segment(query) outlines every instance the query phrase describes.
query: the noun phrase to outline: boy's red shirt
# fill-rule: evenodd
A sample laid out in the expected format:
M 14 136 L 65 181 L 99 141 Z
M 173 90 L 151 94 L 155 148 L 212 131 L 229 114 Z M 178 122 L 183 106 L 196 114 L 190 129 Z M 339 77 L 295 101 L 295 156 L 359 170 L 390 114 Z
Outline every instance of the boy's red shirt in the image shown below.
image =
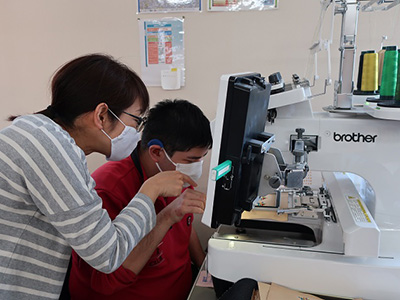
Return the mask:
M 72 256 L 73 260 L 69 283 L 71 299 L 92 299 L 101 300 L 105 299 L 136 300 L 175 300 L 186 299 L 190 291 L 192 279 L 191 262 L 189 252 L 189 242 L 192 226 L 193 214 L 186 214 L 179 223 L 174 224 L 165 236 L 141 272 L 136 274 L 122 266 L 111 274 L 104 274 L 94 269 L 85 262 L 74 252 Z M 120 161 L 106 163 L 95 171 L 92 176 L 96 182 L 96 189 L 99 195 L 103 200 L 103 206 L 113 220 L 139 190 L 143 182 L 147 178 L 142 168 L 143 178 L 130 157 Z M 176 198 L 160 198 L 155 201 L 156 214 L 158 213 Z

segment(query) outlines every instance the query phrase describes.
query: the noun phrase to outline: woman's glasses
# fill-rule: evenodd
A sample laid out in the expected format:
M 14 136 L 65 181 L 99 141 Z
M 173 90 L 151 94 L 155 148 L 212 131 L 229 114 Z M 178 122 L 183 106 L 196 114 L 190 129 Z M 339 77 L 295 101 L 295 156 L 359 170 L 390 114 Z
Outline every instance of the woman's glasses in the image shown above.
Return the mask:
M 133 118 L 134 118 L 138 125 L 137 127 L 137 131 L 142 131 L 147 121 L 147 117 L 143 117 L 137 116 L 127 112 L 124 111 L 122 112 L 132 117 Z

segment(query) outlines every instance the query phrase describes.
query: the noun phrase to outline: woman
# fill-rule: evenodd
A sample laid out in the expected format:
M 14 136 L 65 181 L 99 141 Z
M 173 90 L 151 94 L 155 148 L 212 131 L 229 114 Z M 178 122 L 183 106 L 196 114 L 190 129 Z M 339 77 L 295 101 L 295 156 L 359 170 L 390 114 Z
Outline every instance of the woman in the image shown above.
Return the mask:
M 48 108 L 35 114 L 10 119 L 14 122 L 0 132 L 0 299 L 58 299 L 61 290 L 71 253 L 71 247 L 91 266 L 102 272 L 109 273 L 117 269 L 140 239 L 153 228 L 155 221 L 154 201 L 159 196 L 178 196 L 184 183 L 196 184 L 188 177 L 178 172 L 163 172 L 145 182 L 139 192 L 113 222 L 102 208 L 102 203 L 94 188 L 95 184 L 88 171 L 85 155 L 95 152 L 102 153 L 110 160 L 119 160 L 129 156 L 140 138 L 138 128 L 143 122 L 142 114 L 149 108 L 149 97 L 145 86 L 138 76 L 126 66 L 105 55 L 92 54 L 78 58 L 66 64 L 56 73 L 52 81 L 52 103 Z

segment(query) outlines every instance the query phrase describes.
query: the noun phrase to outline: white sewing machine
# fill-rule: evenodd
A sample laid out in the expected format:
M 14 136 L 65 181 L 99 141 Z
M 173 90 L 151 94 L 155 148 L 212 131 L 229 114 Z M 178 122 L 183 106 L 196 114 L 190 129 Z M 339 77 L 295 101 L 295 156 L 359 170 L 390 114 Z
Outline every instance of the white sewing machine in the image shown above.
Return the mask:
M 267 282 L 273 282 L 302 291 L 339 297 L 361 297 L 365 299 L 400 299 L 400 161 L 398 154 L 400 147 L 400 109 L 380 107 L 376 104 L 352 105 L 351 93 L 341 83 L 336 84 L 334 105 L 325 112 L 313 113 L 310 102 L 311 93 L 308 81 L 294 77 L 292 84 L 280 85 L 279 73 L 270 77 L 274 94 L 270 96 L 271 85 L 258 73 L 222 75 L 214 131 L 214 142 L 211 159 L 206 209 L 201 222 L 218 230 L 208 242 L 208 270 L 214 277 L 233 282 L 245 277 Z M 351 72 L 348 78 L 353 79 L 353 70 L 343 66 L 341 73 Z

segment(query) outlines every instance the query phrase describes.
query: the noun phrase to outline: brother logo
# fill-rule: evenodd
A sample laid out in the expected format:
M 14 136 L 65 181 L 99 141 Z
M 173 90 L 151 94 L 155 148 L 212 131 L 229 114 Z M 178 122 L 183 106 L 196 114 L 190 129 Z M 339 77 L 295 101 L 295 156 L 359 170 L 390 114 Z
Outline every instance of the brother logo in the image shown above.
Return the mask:
M 368 135 L 370 134 L 365 135 L 360 133 L 356 133 L 342 134 L 334 132 L 333 137 L 334 141 L 339 142 L 354 142 L 359 143 L 357 142 L 375 143 L 375 139 L 377 138 L 377 135 Z

